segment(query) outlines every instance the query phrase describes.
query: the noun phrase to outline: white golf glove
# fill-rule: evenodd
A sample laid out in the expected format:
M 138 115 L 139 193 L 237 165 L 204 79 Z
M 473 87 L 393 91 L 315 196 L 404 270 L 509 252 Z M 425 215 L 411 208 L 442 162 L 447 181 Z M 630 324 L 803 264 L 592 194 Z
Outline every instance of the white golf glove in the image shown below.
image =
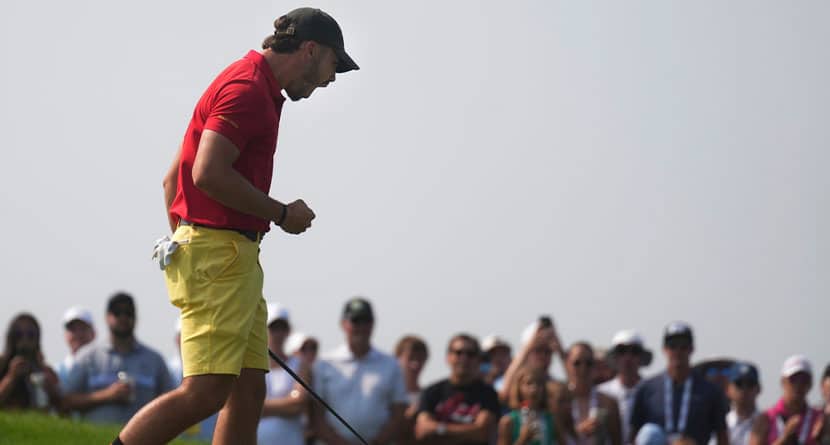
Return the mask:
M 158 260 L 160 269 L 163 270 L 170 264 L 172 255 L 178 247 L 179 243 L 171 240 L 169 236 L 165 236 L 156 241 L 152 258 Z

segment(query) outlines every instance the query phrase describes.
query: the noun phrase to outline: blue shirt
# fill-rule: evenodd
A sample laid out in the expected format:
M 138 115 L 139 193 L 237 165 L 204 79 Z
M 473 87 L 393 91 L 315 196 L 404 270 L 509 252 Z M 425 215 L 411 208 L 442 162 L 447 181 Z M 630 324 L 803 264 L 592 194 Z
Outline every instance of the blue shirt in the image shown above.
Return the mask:
M 718 387 L 692 372 L 692 386 L 688 417 L 685 429 L 677 433 L 694 439 L 699 445 L 708 443 L 713 433 L 726 430 L 725 416 L 726 412 L 725 396 Z M 663 428 L 665 424 L 665 383 L 666 373 L 662 373 L 641 383 L 635 394 L 631 415 L 631 430 L 635 435 L 644 424 L 651 423 Z M 672 416 L 676 427 L 679 422 L 683 392 L 683 381 L 679 384 L 673 383 L 672 408 Z M 671 430 L 666 434 L 673 434 Z
M 109 345 L 103 346 L 90 344 L 85 346 L 76 353 L 74 366 L 70 370 L 63 393 L 91 393 L 106 388 L 118 380 L 118 373 L 124 371 L 134 382 L 134 396 L 131 402 L 99 405 L 83 413 L 83 419 L 94 422 L 124 424 L 142 407 L 161 394 L 173 389 L 173 382 L 164 360 L 161 355 L 136 341 L 133 349 L 125 354 L 117 352 Z

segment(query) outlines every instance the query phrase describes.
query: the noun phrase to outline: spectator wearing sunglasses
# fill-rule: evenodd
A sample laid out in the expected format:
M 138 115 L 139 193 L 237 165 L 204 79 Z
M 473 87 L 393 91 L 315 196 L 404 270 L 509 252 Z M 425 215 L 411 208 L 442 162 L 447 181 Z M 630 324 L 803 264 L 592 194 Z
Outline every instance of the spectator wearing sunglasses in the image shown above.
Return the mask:
M 477 339 L 467 334 L 458 334 L 453 336 L 448 345 L 446 359 L 450 369 L 450 376 L 426 388 L 422 395 L 416 420 L 415 433 L 416 439 L 425 443 L 479 445 L 487 445 L 495 431 L 495 426 L 500 414 L 500 407 L 495 390 L 483 381 L 480 376 L 481 350 Z
M 807 397 L 812 387 L 813 375 L 811 363 L 803 355 L 795 355 L 790 357 L 785 361 L 781 371 L 781 378 L 782 396 L 775 405 L 756 418 L 751 432 L 750 445 L 814 445 L 818 444 L 828 426 L 823 410 L 815 408 L 809 406 Z
M 706 444 L 712 435 L 716 434 L 717 445 L 728 445 L 728 433 L 725 422 L 726 408 L 725 397 L 719 388 L 697 373 L 693 373 L 690 364 L 690 359 L 694 349 L 694 340 L 691 327 L 683 322 L 673 322 L 665 328 L 663 339 L 663 350 L 667 363 L 666 371 L 644 381 L 636 391 L 631 416 L 631 434 L 634 438 L 643 426 L 649 424 L 662 428 L 670 443 L 684 437 L 693 439 L 698 444 Z
M 609 353 L 609 359 L 613 368 L 617 371 L 617 376 L 613 379 L 598 386 L 599 391 L 616 399 L 618 404 L 621 420 L 622 440 L 630 444 L 630 427 L 631 409 L 633 404 L 635 392 L 642 380 L 640 373 L 640 368 L 649 366 L 653 358 L 652 352 L 645 348 L 643 339 L 639 333 L 633 330 L 623 330 L 616 333 L 612 339 L 612 344 Z
M 353 298 L 346 303 L 341 316 L 341 327 L 345 335 L 345 344 L 325 355 L 317 362 L 313 372 L 314 387 L 320 396 L 329 403 L 334 410 L 340 414 L 371 444 L 388 444 L 396 438 L 404 419 L 404 413 L 408 403 L 408 399 L 401 370 L 395 358 L 374 348 L 371 343 L 375 317 L 371 304 L 363 298 Z M 319 440 L 329 445 L 338 445 L 356 442 L 353 434 L 330 413 L 324 412 L 320 404 L 312 403 L 312 423 Z
M 133 298 L 125 293 L 117 293 L 108 300 L 106 320 L 110 335 L 108 344 L 90 344 L 81 348 L 76 357 L 76 361 L 67 378 L 64 401 L 66 408 L 80 412 L 85 420 L 99 423 L 124 424 L 142 407 L 158 396 L 174 388 L 174 383 L 164 360 L 159 353 L 139 342 L 135 336 L 136 310 Z
M 758 413 L 756 401 L 761 389 L 757 367 L 749 363 L 737 362 L 731 367 L 726 392 L 730 402 L 730 410 L 726 417 L 726 421 L 729 434 L 730 445 L 748 445 L 752 426 Z
M 66 343 L 69 348 L 69 353 L 58 366 L 58 375 L 61 382 L 65 382 L 69 372 L 74 364 L 75 357 L 80 348 L 92 342 L 95 337 L 95 333 L 93 320 L 91 312 L 87 309 L 75 306 L 68 309 L 64 314 L 63 318 L 64 336 Z
M 566 356 L 565 366 L 568 377 L 568 388 L 572 394 L 571 411 L 571 416 L 573 420 L 577 445 L 621 445 L 622 439 L 620 414 L 616 399 L 599 392 L 593 383 L 596 360 L 593 349 L 587 342 L 577 342 L 568 349 Z
M 40 346 L 40 328 L 38 322 L 31 314 L 23 313 L 13 318 L 7 330 L 5 338 L 5 346 L 3 354 L 0 358 L 0 409 L 35 409 L 46 410 L 59 407 L 61 400 L 58 388 L 58 377 L 54 370 L 46 364 Z

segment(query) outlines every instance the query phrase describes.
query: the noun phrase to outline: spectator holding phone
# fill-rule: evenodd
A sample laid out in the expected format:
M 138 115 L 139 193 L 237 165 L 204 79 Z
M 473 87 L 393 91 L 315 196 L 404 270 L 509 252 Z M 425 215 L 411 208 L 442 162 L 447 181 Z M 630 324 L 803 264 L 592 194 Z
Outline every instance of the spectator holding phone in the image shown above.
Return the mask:
M 38 322 L 31 314 L 23 313 L 13 318 L 6 333 L 6 340 L 4 352 L 0 360 L 0 408 L 7 409 L 34 409 L 47 410 L 51 408 L 59 408 L 61 399 L 58 387 L 58 377 L 54 370 L 45 363 L 40 346 L 40 328 Z

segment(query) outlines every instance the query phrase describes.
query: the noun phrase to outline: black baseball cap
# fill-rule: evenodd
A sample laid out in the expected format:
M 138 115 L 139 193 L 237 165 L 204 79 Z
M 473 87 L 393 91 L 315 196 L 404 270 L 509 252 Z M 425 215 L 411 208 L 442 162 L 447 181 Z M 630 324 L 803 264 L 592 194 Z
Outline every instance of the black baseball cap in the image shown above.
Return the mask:
M 108 301 L 107 306 L 107 313 L 113 313 L 120 305 L 128 305 L 134 315 L 135 311 L 135 305 L 134 300 L 131 295 L 123 292 L 119 292 L 111 296 Z
M 342 319 L 347 319 L 351 321 L 361 320 L 370 321 L 374 321 L 374 316 L 372 306 L 366 299 L 357 297 L 351 299 L 345 304 L 342 315 Z
M 757 385 L 759 381 L 759 375 L 757 367 L 749 363 L 741 362 L 737 362 L 731 367 L 729 374 L 729 380 L 734 383 L 741 380 L 750 382 Z
M 343 73 L 360 68 L 345 51 L 342 31 L 337 22 L 328 14 L 318 8 L 303 7 L 291 11 L 275 21 L 275 37 L 289 36 L 302 41 L 311 40 L 330 47 L 334 50 L 338 58 L 337 73 Z
M 687 323 L 680 321 L 676 321 L 667 325 L 664 331 L 664 346 L 668 344 L 671 339 L 687 339 L 692 346 L 694 344 L 692 329 Z

